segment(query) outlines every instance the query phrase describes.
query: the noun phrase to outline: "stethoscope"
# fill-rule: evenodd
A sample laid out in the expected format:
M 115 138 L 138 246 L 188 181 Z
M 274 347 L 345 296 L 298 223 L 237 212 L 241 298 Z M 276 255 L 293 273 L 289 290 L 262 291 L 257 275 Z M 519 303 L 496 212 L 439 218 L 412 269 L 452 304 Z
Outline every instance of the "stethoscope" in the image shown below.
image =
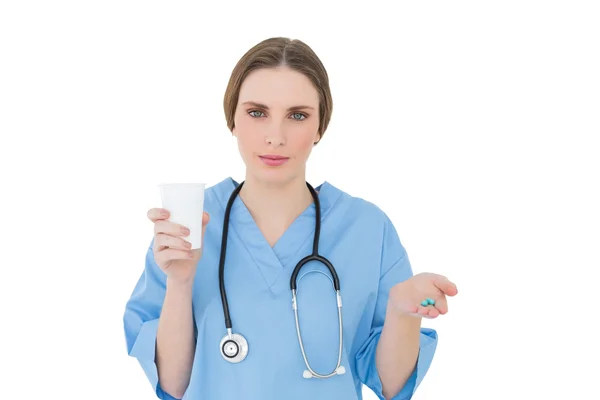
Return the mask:
M 320 233 L 320 205 L 317 193 L 308 182 L 306 184 L 314 200 L 316 208 L 316 219 L 313 246 L 313 252 L 299 261 L 292 273 L 290 281 L 290 286 L 292 294 L 292 307 L 295 316 L 296 330 L 301 351 L 307 369 L 303 373 L 303 378 L 327 378 L 345 373 L 345 367 L 341 366 L 343 337 L 342 318 L 342 304 L 339 279 L 335 269 L 329 260 L 318 254 L 318 245 Z M 310 366 L 304 348 L 299 325 L 297 295 L 297 277 L 302 267 L 310 261 L 318 261 L 327 266 L 333 279 L 333 284 L 337 299 L 339 327 L 339 345 L 337 365 L 331 373 L 324 375 L 315 372 Z M 225 211 L 219 269 L 219 284 L 227 333 L 220 342 L 220 350 L 224 359 L 232 363 L 238 363 L 245 359 L 248 353 L 248 342 L 240 333 L 232 333 L 232 326 L 227 299 L 224 281 L 224 268 L 228 233 L 229 219 L 232 206 L 244 183 L 243 181 L 235 189 L 230 197 Z

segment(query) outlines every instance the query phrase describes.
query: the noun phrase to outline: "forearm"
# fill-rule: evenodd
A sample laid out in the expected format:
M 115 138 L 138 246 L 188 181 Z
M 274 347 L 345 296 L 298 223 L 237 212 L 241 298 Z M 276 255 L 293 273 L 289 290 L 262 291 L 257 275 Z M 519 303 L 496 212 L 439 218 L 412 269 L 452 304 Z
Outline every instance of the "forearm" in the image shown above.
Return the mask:
M 391 304 L 388 304 L 384 326 L 379 341 L 376 352 L 376 364 L 382 384 L 383 389 L 383 393 L 386 399 L 390 399 L 400 392 L 413 372 L 419 355 L 421 318 L 419 317 L 407 316 L 400 315 Z
M 178 398 L 182 397 L 189 383 L 195 350 L 195 342 L 192 311 L 192 282 L 184 283 L 167 280 L 165 297 L 157 331 L 156 356 L 156 361 L 161 388 L 172 396 Z

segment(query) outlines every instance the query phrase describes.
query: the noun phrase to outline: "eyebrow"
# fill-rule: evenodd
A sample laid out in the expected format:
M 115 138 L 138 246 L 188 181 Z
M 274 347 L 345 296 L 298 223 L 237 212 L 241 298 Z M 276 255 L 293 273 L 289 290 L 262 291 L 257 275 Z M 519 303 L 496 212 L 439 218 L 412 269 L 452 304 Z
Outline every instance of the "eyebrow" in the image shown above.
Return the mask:
M 247 101 L 241 104 L 246 105 L 251 105 L 255 107 L 262 108 L 268 111 L 269 107 L 263 104 L 252 101 Z M 310 109 L 314 110 L 314 107 L 304 105 L 301 105 L 297 106 L 289 107 L 287 111 L 292 111 L 306 109 Z

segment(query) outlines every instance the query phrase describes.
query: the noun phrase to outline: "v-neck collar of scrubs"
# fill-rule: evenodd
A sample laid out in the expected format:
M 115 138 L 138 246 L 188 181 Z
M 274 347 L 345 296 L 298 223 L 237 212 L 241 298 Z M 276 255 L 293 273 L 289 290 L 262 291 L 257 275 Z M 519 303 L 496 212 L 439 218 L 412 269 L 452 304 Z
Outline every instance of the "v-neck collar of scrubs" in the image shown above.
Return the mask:
M 268 243 L 248 209 L 238 195 L 232 205 L 229 223 L 229 240 L 231 240 L 232 230 L 237 234 L 262 275 L 267 285 L 271 290 L 286 267 L 293 268 L 295 264 L 290 266 L 291 262 L 297 259 L 297 253 L 304 248 L 306 243 L 310 240 L 310 250 L 314 239 L 316 210 L 314 201 L 297 217 L 281 236 L 272 248 Z M 329 211 L 338 199 L 342 192 L 325 180 L 321 185 L 315 187 L 321 205 L 321 222 L 325 219 Z M 224 212 L 232 192 L 240 184 L 230 177 L 217 184 L 216 194 L 219 202 Z

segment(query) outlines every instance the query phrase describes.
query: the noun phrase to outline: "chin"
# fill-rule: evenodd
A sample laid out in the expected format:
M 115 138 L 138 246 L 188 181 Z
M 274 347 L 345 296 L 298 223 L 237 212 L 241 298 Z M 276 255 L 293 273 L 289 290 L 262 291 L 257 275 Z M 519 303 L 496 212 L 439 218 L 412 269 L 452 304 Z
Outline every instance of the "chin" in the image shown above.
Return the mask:
M 272 168 L 261 166 L 249 172 L 258 180 L 265 183 L 278 185 L 287 183 L 295 179 L 299 175 L 294 170 L 287 168 L 283 167 Z

